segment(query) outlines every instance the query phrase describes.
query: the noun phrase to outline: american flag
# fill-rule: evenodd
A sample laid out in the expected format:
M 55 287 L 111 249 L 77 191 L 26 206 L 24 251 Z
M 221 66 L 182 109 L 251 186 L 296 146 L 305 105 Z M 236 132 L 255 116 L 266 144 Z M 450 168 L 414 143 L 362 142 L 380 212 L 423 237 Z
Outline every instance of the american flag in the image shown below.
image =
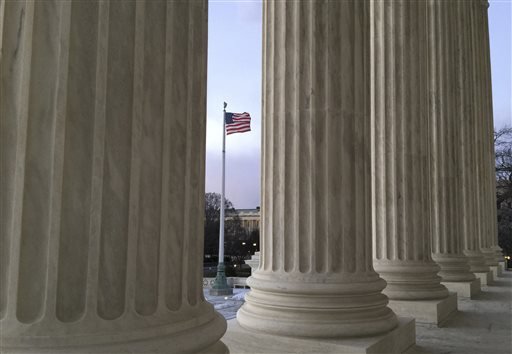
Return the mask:
M 251 119 L 250 114 L 246 112 L 240 113 L 236 113 L 226 112 L 225 115 L 226 131 L 227 135 L 237 133 L 241 133 L 250 131 L 250 123 Z

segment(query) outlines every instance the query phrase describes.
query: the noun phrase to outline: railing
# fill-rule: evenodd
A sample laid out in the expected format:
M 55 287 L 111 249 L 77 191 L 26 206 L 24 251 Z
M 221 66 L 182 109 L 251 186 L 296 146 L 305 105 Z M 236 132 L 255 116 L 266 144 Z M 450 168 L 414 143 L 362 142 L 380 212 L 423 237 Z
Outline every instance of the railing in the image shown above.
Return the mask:
M 229 286 L 233 288 L 241 287 L 246 288 L 248 287 L 246 283 L 247 278 L 243 277 L 227 277 L 227 281 L 228 285 Z M 203 288 L 211 288 L 214 282 L 215 278 L 211 277 L 213 278 L 203 278 Z

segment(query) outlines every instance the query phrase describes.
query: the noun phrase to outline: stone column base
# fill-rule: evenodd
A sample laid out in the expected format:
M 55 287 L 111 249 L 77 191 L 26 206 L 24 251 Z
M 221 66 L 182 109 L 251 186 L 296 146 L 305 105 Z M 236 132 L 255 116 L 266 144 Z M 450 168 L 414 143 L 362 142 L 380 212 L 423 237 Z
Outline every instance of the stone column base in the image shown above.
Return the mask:
M 415 318 L 416 322 L 434 324 L 441 327 L 447 319 L 453 314 L 457 312 L 457 294 L 450 292 L 449 296 L 443 299 L 429 300 L 390 300 L 388 306 L 399 316 L 404 317 L 406 316 Z
M 458 297 L 467 298 L 472 298 L 481 292 L 481 285 L 480 280 L 478 278 L 472 281 L 462 282 L 441 282 L 450 292 L 456 292 Z
M 112 326 L 112 331 L 97 331 L 96 333 L 80 335 L 75 334 L 69 335 L 58 333 L 51 335 L 39 336 L 35 335 L 29 336 L 5 337 L 3 331 L 1 340 L 0 353 L 6 354 L 108 354 L 135 353 L 139 354 L 148 353 L 155 354 L 159 353 L 166 354 L 198 353 L 227 354 L 227 347 L 219 340 L 226 331 L 227 324 L 223 316 L 211 309 L 211 314 L 205 313 L 204 318 L 188 315 L 190 319 L 180 322 L 171 322 L 158 326 L 154 326 L 131 331 L 123 330 L 122 324 L 116 323 Z M 118 325 L 120 329 L 115 332 L 114 325 Z M 87 323 L 81 328 L 88 329 Z M 129 314 L 125 317 L 129 321 Z M 162 315 L 162 321 L 166 320 Z M 204 307 L 208 309 L 211 305 Z M 54 328 L 59 328 L 53 324 Z M 104 324 L 98 321 L 100 325 Z
M 504 261 L 500 261 L 498 264 L 498 266 L 503 274 L 504 271 L 506 271 L 506 266 Z
M 208 348 L 204 349 L 197 354 L 230 354 L 228 347 L 221 341 L 218 341 L 218 342 Z
M 500 265 L 495 265 L 497 266 L 490 266 L 490 269 L 493 275 L 493 279 L 495 279 L 502 276 L 502 271 L 499 266 Z
M 72 352 L 69 350 L 78 350 L 73 353 L 81 354 L 88 353 L 86 354 L 96 353 L 100 354 L 127 353 L 147 353 L 184 354 L 182 353 L 211 354 L 230 354 L 229 350 L 225 344 L 221 341 L 216 342 L 215 344 L 199 351 L 181 348 L 175 345 L 171 337 L 164 340 L 145 342 L 138 342 L 132 346 L 128 345 L 114 347 L 110 346 L 102 347 L 83 347 L 79 349 L 71 348 L 32 348 L 24 350 L 20 349 L 8 349 L 4 351 L 4 348 L 2 348 L 1 354 L 67 354 Z
M 399 318 L 399 325 L 391 331 L 383 335 L 367 337 L 336 339 L 317 338 L 305 338 L 280 336 L 247 330 L 239 325 L 236 319 L 228 320 L 228 329 L 222 340 L 228 346 L 230 354 L 249 353 L 273 353 L 351 353 L 404 353 L 415 344 L 415 321 L 411 318 Z
M 480 278 L 481 286 L 488 286 L 492 285 L 493 281 L 493 272 L 491 271 L 487 271 L 489 272 L 474 272 L 475 275 L 479 280 Z

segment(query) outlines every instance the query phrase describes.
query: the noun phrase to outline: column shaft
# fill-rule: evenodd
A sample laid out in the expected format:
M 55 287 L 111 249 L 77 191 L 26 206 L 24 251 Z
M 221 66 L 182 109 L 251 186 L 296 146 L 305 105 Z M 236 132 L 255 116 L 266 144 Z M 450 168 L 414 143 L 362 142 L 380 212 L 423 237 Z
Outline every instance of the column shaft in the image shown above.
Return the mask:
M 446 1 L 430 0 L 428 6 L 429 34 L 428 38 L 429 48 L 429 114 L 431 133 L 430 145 L 431 199 L 431 218 L 432 256 L 434 260 L 441 268 L 439 274 L 444 282 L 470 281 L 475 279 L 475 275 L 471 273 L 467 257 L 462 252 L 463 235 L 462 195 L 463 191 L 461 187 L 463 177 L 464 159 L 460 147 L 464 142 L 463 131 L 460 126 L 459 120 L 464 120 L 459 91 L 466 88 L 459 86 L 461 73 L 457 58 L 461 37 L 456 28 L 461 16 L 460 8 L 455 1 Z
M 487 68 L 485 61 L 484 22 L 483 24 L 484 2 L 480 0 L 476 0 L 467 5 L 471 7 L 472 38 L 474 63 L 472 75 L 474 90 L 474 97 L 476 137 L 476 157 L 477 161 L 476 178 L 477 182 L 478 233 L 479 247 L 484 256 L 487 265 L 497 265 L 494 256 L 494 250 L 491 249 L 491 236 L 492 230 L 491 215 L 492 211 L 489 208 L 489 195 L 491 186 L 489 180 L 489 161 L 491 154 L 489 147 L 489 119 L 486 108 L 487 94 L 485 72 Z
M 483 118 L 486 123 L 486 131 L 482 133 L 486 134 L 487 151 L 486 156 L 486 167 L 489 190 L 486 196 L 486 205 L 487 217 L 489 224 L 489 229 L 488 233 L 490 249 L 495 262 L 503 261 L 502 249 L 498 244 L 497 212 L 496 197 L 496 183 L 495 162 L 494 139 L 494 127 L 493 116 L 492 93 L 491 70 L 488 14 L 489 2 L 486 0 L 481 0 L 482 4 L 482 35 L 483 47 L 481 53 L 483 57 L 482 70 L 483 82 L 484 116 Z
M 391 300 L 417 300 L 442 299 L 448 296 L 448 290 L 440 283 L 441 279 L 437 274 L 439 267 L 431 258 L 430 222 L 429 147 L 431 136 L 428 113 L 428 84 L 427 1 L 422 1 L 372 2 L 373 46 L 373 78 L 372 83 L 374 130 L 372 142 L 372 171 L 374 219 L 374 265 L 376 270 L 388 283 L 384 292 Z
M 264 29 L 262 205 L 262 264 L 248 281 L 252 290 L 246 297 L 246 302 L 238 313 L 238 321 L 243 327 L 276 334 L 313 337 L 361 336 L 386 332 L 397 326 L 396 316 L 386 307 L 387 299 L 381 292 L 386 283 L 373 271 L 371 253 L 370 126 L 370 94 L 368 1 L 270 1 L 264 3 Z
M 472 272 L 483 273 L 490 271 L 481 248 L 484 248 L 483 229 L 485 219 L 482 213 L 482 196 L 483 185 L 481 181 L 481 173 L 482 169 L 481 152 L 482 143 L 480 110 L 481 106 L 479 102 L 481 95 L 479 91 L 480 84 L 477 73 L 478 63 L 478 34 L 481 29 L 478 24 L 477 18 L 481 10 L 480 0 L 475 0 L 467 3 L 456 3 L 463 16 L 457 28 L 462 37 L 459 58 L 460 69 L 462 77 L 460 83 L 464 89 L 461 100 L 465 113 L 461 123 L 465 142 L 461 147 L 466 160 L 464 172 L 463 188 L 464 238 L 464 253 L 470 258 L 470 267 Z
M 3 1 L 0 111 L 2 123 L 0 145 L 2 174 L 1 193 L 1 247 L 6 256 L 1 258 L 1 338 L 3 350 L 20 352 L 116 352 L 197 351 L 215 346 L 225 330 L 225 322 L 202 297 L 202 275 L 205 130 L 207 1 L 143 1 Z

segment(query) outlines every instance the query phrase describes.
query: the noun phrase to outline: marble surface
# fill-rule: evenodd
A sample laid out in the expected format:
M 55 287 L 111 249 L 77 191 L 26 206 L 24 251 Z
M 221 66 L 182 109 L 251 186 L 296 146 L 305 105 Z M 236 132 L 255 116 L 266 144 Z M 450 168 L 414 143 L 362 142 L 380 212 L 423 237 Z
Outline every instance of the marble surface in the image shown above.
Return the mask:
M 430 323 L 441 327 L 450 317 L 456 314 L 457 310 L 457 293 L 450 293 L 448 297 L 442 299 L 424 300 L 413 300 L 409 301 L 405 300 L 390 300 L 389 305 L 398 316 L 409 316 L 415 319 L 417 323 Z
M 204 173 L 206 110 L 207 1 L 25 1 L 0 2 L 2 45 L 0 93 L 2 180 L 0 194 L 1 203 L 0 318 L 2 351 L 25 352 L 195 352 L 209 348 L 223 351 L 219 340 L 226 328 L 226 322 L 203 297 L 202 285 Z
M 231 354 L 252 354 L 256 353 L 261 354 L 293 353 L 310 354 L 319 354 L 323 353 L 340 354 L 362 354 L 371 353 L 375 354 L 392 353 L 397 354 L 404 353 L 415 344 L 414 319 L 409 319 L 399 318 L 399 324 L 393 330 L 381 335 L 368 337 L 346 338 L 341 339 L 331 338 L 302 338 L 282 336 L 266 333 L 260 333 L 248 330 L 242 327 L 234 320 L 228 321 L 228 330 L 223 340 L 228 347 Z
M 398 325 L 397 318 L 387 306 L 387 298 L 381 292 L 385 284 L 372 267 L 371 246 L 370 140 L 371 134 L 370 95 L 370 51 L 369 0 L 330 1 L 264 1 L 263 69 L 262 191 L 261 224 L 261 265 L 246 282 L 252 288 L 237 316 L 240 326 L 252 331 L 309 338 L 335 338 L 387 334 Z
M 251 274 L 253 273 L 259 268 L 261 256 L 261 252 L 259 251 L 254 253 L 249 260 L 245 260 L 245 264 L 249 265 L 251 268 Z
M 459 99 L 467 88 L 459 83 L 464 79 L 464 73 L 460 68 L 460 61 L 465 59 L 460 49 L 464 44 L 465 38 L 460 35 L 459 25 L 464 18 L 463 7 L 449 1 L 433 1 L 428 3 L 428 52 L 429 74 L 428 87 L 429 93 L 430 155 L 430 188 L 431 194 L 430 217 L 432 241 L 432 258 L 440 267 L 439 275 L 443 282 L 472 282 L 476 276 L 470 271 L 469 258 L 463 254 L 463 240 L 460 234 L 464 231 L 465 209 L 463 205 L 467 197 L 464 188 L 466 161 L 465 151 L 467 144 L 461 125 L 466 124 L 463 101 Z
M 493 273 L 492 271 L 488 271 L 486 272 L 475 272 L 476 277 L 480 280 L 482 286 L 487 286 L 492 285 L 492 284 L 494 280 Z
M 463 354 L 484 354 L 507 353 L 512 352 L 512 271 L 503 271 L 502 276 L 491 286 L 482 286 L 482 292 L 472 299 L 466 298 L 458 300 L 458 312 L 452 316 L 440 327 L 434 324 L 416 323 L 416 345 L 408 350 L 406 354 L 431 354 L 442 353 Z M 239 352 L 247 352 L 251 348 L 251 353 L 260 351 L 250 346 L 244 348 L 240 340 L 230 332 L 233 322 L 229 320 L 226 342 L 230 347 L 232 353 L 238 353 L 231 344 L 240 345 Z M 305 348 L 294 340 L 290 340 L 284 348 L 275 349 L 272 353 L 293 352 L 299 352 Z M 252 334 L 253 338 L 250 339 L 250 345 L 255 345 L 255 338 L 256 334 Z M 321 349 L 329 348 L 320 344 L 316 348 L 319 353 Z M 225 318 L 231 319 L 231 311 Z
M 245 301 L 245 294 L 247 294 L 250 289 L 239 289 L 235 288 L 233 291 L 233 295 L 219 296 L 212 296 L 206 288 L 204 291 L 204 295 L 207 301 L 213 305 L 215 310 L 220 314 L 227 320 L 230 320 L 236 318 L 236 314 L 239 309 Z
M 206 107 L 207 1 L 0 1 L 0 309 L 2 351 L 18 353 L 227 352 L 220 338 L 226 330 L 226 320 L 215 309 L 232 319 L 241 299 L 204 299 L 201 273 Z M 386 284 L 372 268 L 372 221 L 377 267 L 389 284 L 384 292 L 394 299 L 447 300 L 447 290 L 440 284 L 439 269 L 431 259 L 430 226 L 429 140 L 434 131 L 426 115 L 429 113 L 428 2 L 274 1 L 264 3 L 262 265 L 249 280 L 252 289 L 238 315 L 242 330 L 283 340 L 288 335 L 301 337 L 300 343 L 328 343 L 317 339 L 367 336 L 373 344 L 384 338 L 388 349 L 414 342 L 414 332 L 410 325 L 398 321 L 382 291 Z M 471 271 L 480 273 L 484 292 L 471 301 L 462 299 L 459 312 L 443 332 L 419 325 L 418 350 L 510 351 L 510 274 L 491 283 L 489 266 L 495 264 L 500 251 L 496 245 L 492 164 L 492 110 L 487 15 L 480 0 L 456 8 L 467 21 L 450 21 L 460 35 L 458 85 L 464 88 L 458 96 L 465 104 L 458 124 L 462 145 L 460 152 L 469 170 L 460 181 L 463 213 L 459 233 Z M 438 258 L 445 272 L 467 272 L 462 258 Z M 457 253 L 457 247 L 441 249 L 451 239 L 445 235 L 437 239 L 435 255 Z M 347 350 L 346 341 L 330 347 Z M 438 210 L 451 210 L 438 199 Z M 451 184 L 441 194 L 452 194 Z
M 484 286 L 481 293 L 473 299 L 459 299 L 458 306 L 458 313 L 447 321 L 441 329 L 433 325 L 423 324 L 416 324 L 416 346 L 411 353 L 419 354 L 434 353 L 469 354 L 485 354 L 508 353 L 512 352 L 512 272 L 508 271 L 491 286 Z
M 481 283 L 479 278 L 477 278 L 470 282 L 443 282 L 443 286 L 444 284 L 450 292 L 458 293 L 457 294 L 458 297 L 469 298 L 473 298 L 477 295 L 481 293 Z
M 487 203 L 495 192 L 494 187 L 490 192 L 490 196 L 485 195 L 484 190 L 489 193 L 488 186 L 482 179 L 490 167 L 494 174 L 494 167 L 487 165 L 482 160 L 482 139 L 488 134 L 483 125 L 490 117 L 481 110 L 483 101 L 489 99 L 485 81 L 478 78 L 482 69 L 482 60 L 486 54 L 481 31 L 486 29 L 481 20 L 485 10 L 481 1 L 468 1 L 467 6 L 458 6 L 458 10 L 466 21 L 459 22 L 457 30 L 461 35 L 460 49 L 458 53 L 458 77 L 463 89 L 458 97 L 461 102 L 461 116 L 459 123 L 459 128 L 463 135 L 464 143 L 460 145 L 465 163 L 465 168 L 461 173 L 464 177 L 461 184 L 463 200 L 461 204 L 463 211 L 463 228 L 460 233 L 463 240 L 463 252 L 469 259 L 471 272 L 488 272 L 489 268 L 482 248 L 490 247 L 488 238 L 492 236 L 492 229 L 495 225 L 497 218 L 490 215 L 497 208 L 495 203 L 491 206 Z M 470 106 L 462 102 L 471 102 Z M 466 169 L 470 173 L 465 173 Z M 470 144 L 466 142 L 474 142 Z
M 431 354 L 442 353 L 463 354 L 484 354 L 507 353 L 512 352 L 512 271 L 503 271 L 502 276 L 491 286 L 483 286 L 481 293 L 476 295 L 473 299 L 465 298 L 458 298 L 458 311 L 452 316 L 440 327 L 434 324 L 416 323 L 416 345 L 408 350 L 406 354 Z M 248 346 L 244 348 L 239 338 L 230 332 L 233 322 L 229 321 L 225 340 L 232 353 L 243 352 L 259 352 L 257 347 L 251 347 L 257 344 L 256 338 L 257 334 L 253 333 Z M 272 353 L 295 352 L 306 351 L 303 346 L 294 340 L 290 340 L 284 348 L 275 349 Z M 319 344 L 315 349 L 319 352 L 329 347 Z M 225 318 L 231 319 L 231 311 Z M 238 351 L 234 349 L 240 346 Z
M 448 297 L 448 290 L 440 283 L 442 278 L 437 275 L 440 268 L 432 259 L 430 211 L 431 205 L 429 145 L 431 136 L 429 117 L 428 24 L 428 1 L 404 1 L 400 2 L 372 2 L 371 11 L 373 40 L 372 85 L 373 104 L 372 109 L 372 175 L 373 255 L 375 269 L 387 283 L 384 293 L 392 300 L 423 300 L 442 299 Z
M 488 264 L 495 267 L 500 260 L 502 254 L 501 249 L 498 245 L 498 227 L 497 223 L 495 162 L 494 139 L 493 105 L 492 96 L 490 43 L 488 13 L 489 1 L 483 0 L 476 4 L 477 29 L 476 34 L 477 37 L 475 51 L 477 58 L 477 70 L 478 77 L 474 78 L 479 91 L 477 98 L 478 102 L 480 125 L 478 133 L 481 143 L 481 150 L 479 163 L 480 167 L 480 187 L 482 201 L 481 206 L 482 211 L 481 215 L 482 221 L 481 233 L 485 239 L 484 246 L 487 251 Z

